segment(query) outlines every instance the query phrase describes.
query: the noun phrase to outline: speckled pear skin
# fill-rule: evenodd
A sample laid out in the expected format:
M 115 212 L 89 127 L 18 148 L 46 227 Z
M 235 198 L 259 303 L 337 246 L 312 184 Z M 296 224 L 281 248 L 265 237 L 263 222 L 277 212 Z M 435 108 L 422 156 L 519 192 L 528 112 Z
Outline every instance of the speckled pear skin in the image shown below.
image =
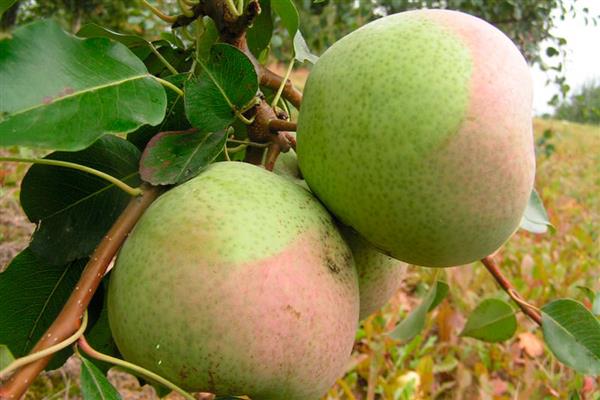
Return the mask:
M 308 191 L 283 178 L 252 165 L 233 162 L 215 163 L 199 176 L 165 193 L 145 213 L 123 246 L 110 279 L 108 298 L 109 321 L 118 348 L 126 359 L 143 366 L 192 391 L 207 391 L 224 395 L 247 395 L 256 400 L 282 399 L 313 400 L 322 396 L 343 372 L 351 353 L 359 312 L 359 297 L 357 277 L 351 253 L 326 210 Z
M 359 319 L 361 320 L 369 316 L 383 307 L 396 292 L 400 289 L 407 270 L 407 264 L 403 262 L 390 257 L 380 252 L 358 234 L 351 229 L 347 227 L 340 226 L 341 233 L 352 252 L 358 274 L 360 298 L 360 312 Z
M 383 254 L 351 228 L 338 224 L 340 232 L 352 252 L 358 274 L 360 299 L 360 312 L 359 319 L 362 320 L 377 311 L 386 304 L 389 300 L 400 288 L 407 269 L 407 264 Z M 298 164 L 297 156 L 293 149 L 288 152 L 280 154 L 275 164 L 273 172 L 288 179 L 306 189 L 310 190 L 302 178 Z
M 314 67 L 307 81 L 298 123 L 297 149 L 301 171 L 311 189 L 342 222 L 352 227 L 382 251 L 405 262 L 424 266 L 441 267 L 465 264 L 487 256 L 500 247 L 518 227 L 532 188 L 535 170 L 532 124 L 532 84 L 527 64 L 513 43 L 497 29 L 482 20 L 460 12 L 441 10 L 419 10 L 392 15 L 372 22 L 343 38 L 324 53 Z

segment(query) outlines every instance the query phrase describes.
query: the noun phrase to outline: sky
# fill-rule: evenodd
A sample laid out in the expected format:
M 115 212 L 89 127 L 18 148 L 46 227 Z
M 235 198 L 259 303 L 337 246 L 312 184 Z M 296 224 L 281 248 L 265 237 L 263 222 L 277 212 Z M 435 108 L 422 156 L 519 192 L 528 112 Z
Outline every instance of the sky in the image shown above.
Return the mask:
M 596 27 L 592 22 L 586 26 L 582 12 L 578 12 L 576 18 L 569 17 L 563 21 L 558 20 L 557 26 L 552 33 L 567 40 L 567 57 L 565 70 L 567 81 L 572 90 L 576 90 L 584 83 L 592 79 L 600 79 L 600 17 Z M 532 67 L 532 73 L 534 84 L 534 110 L 535 114 L 551 113 L 553 109 L 547 103 L 558 90 L 555 85 L 545 86 L 547 75 L 537 67 Z M 578 11 L 587 6 L 590 11 L 589 15 L 600 16 L 600 0 L 573 0 Z

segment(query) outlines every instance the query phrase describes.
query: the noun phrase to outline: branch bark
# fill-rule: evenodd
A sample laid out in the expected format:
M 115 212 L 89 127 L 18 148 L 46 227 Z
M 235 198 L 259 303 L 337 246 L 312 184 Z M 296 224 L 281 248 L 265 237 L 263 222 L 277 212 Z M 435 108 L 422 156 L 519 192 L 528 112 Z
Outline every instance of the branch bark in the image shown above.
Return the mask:
M 267 87 L 276 90 L 280 87 L 284 80 L 284 78 L 265 67 L 260 65 L 259 70 L 260 84 Z M 281 95 L 299 110 L 301 105 L 302 99 L 302 92 L 301 92 L 293 86 L 292 82 L 288 79 L 285 83 L 284 89 Z
M 297 123 L 292 121 L 288 121 L 279 119 L 274 119 L 269 121 L 268 125 L 270 130 L 275 131 L 294 131 L 294 133 L 297 129 Z
M 129 204 L 105 236 L 92 255 L 81 276 L 74 290 L 56 319 L 38 342 L 31 352 L 37 352 L 57 343 L 69 337 L 79 328 L 80 320 L 90 301 L 97 289 L 104 275 L 109 264 L 124 241 L 143 213 L 159 194 L 159 188 L 144 185 L 142 195 L 131 200 Z M 0 387 L 0 400 L 12 400 L 19 399 L 25 392 L 36 377 L 45 367 L 53 356 L 50 355 L 25 366 L 15 372 L 4 386 Z
M 541 315 L 538 309 L 526 302 L 520 294 L 516 290 L 509 280 L 503 275 L 492 256 L 488 256 L 480 260 L 497 282 L 518 305 L 525 314 L 539 326 L 542 324 Z

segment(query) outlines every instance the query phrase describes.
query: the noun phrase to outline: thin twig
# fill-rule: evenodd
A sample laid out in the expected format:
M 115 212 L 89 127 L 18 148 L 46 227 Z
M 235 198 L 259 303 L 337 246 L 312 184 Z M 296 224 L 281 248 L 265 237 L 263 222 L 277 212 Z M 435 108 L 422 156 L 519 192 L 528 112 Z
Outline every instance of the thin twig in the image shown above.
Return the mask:
M 243 140 L 233 139 L 234 138 L 229 138 L 228 137 L 227 142 L 246 145 L 250 147 L 265 148 L 269 146 L 269 143 L 260 143 Z
M 285 82 L 282 92 L 282 96 L 298 109 L 299 109 L 302 101 L 302 92 L 301 92 L 295 88 L 290 80 L 284 80 L 284 78 L 263 66 L 259 66 L 260 84 L 277 91 L 281 85 Z
M 163 64 L 173 75 L 177 75 L 179 73 L 162 55 L 150 41 L 149 44 L 150 49 Z
M 111 175 L 87 166 L 75 163 L 65 161 L 46 158 L 30 158 L 8 157 L 0 157 L 0 162 L 17 162 L 39 164 L 73 169 L 94 175 L 109 182 L 132 196 L 137 196 L 142 193 L 141 189 L 132 187 L 119 179 Z
M 184 92 L 178 87 L 172 83 L 168 81 L 155 76 L 153 76 L 154 79 L 162 85 L 172 90 L 180 96 L 182 97 L 184 96 Z
M 286 71 L 286 73 L 282 80 L 282 81 L 275 95 L 271 104 L 271 107 L 276 107 L 279 102 L 281 96 L 285 86 L 284 82 L 288 82 L 289 80 L 290 75 L 294 65 L 294 59 L 292 59 Z
M 7 367 L 0 371 L 0 379 L 2 379 L 5 375 L 14 370 L 42 358 L 55 353 L 69 346 L 80 338 L 83 334 L 87 326 L 88 319 L 87 310 L 83 315 L 83 317 L 79 329 L 70 337 L 63 341 L 38 352 L 28 354 L 27 356 L 21 357 L 11 362 Z
M 97 289 L 104 275 L 109 264 L 133 227 L 147 208 L 156 198 L 160 192 L 158 188 L 150 186 L 144 186 L 143 195 L 131 200 L 129 204 L 105 236 L 92 255 L 72 293 L 60 313 L 32 350 L 32 352 L 37 352 L 57 343 L 72 335 L 80 326 L 79 322 L 90 301 Z M 15 372 L 4 386 L 0 387 L 0 400 L 15 400 L 21 397 L 35 378 L 49 362 L 52 356 L 47 356 L 23 367 Z
M 538 308 L 526 302 L 520 294 L 516 290 L 511 283 L 502 273 L 491 255 L 480 260 L 497 282 L 518 305 L 525 314 L 540 326 L 542 325 L 541 313 Z
M 99 352 L 91 347 L 84 336 L 81 336 L 78 341 L 78 347 L 89 356 L 98 360 L 112 364 L 133 372 L 143 377 L 157 382 L 178 393 L 186 399 L 191 400 L 195 400 L 195 398 L 189 393 L 185 391 L 173 383 L 157 374 L 150 371 L 135 364 L 130 363 L 124 360 L 113 357 Z
M 171 24 L 176 22 L 177 21 L 177 17 L 167 15 L 157 8 L 151 4 L 146 0 L 142 0 L 142 3 L 155 15 L 162 20 L 166 22 Z

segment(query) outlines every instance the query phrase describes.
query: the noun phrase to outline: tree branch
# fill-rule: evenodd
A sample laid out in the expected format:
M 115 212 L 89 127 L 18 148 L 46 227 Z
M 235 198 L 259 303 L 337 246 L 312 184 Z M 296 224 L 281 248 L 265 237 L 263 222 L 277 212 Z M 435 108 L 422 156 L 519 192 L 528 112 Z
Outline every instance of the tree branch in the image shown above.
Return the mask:
M 260 84 L 264 86 L 268 87 L 274 90 L 278 90 L 281 85 L 284 81 L 284 78 L 263 66 L 259 66 L 259 70 Z M 299 110 L 301 105 L 302 99 L 302 93 L 293 86 L 292 82 L 289 79 L 285 81 L 285 83 L 282 94 L 283 97 L 291 103 Z
M 269 121 L 268 125 L 270 130 L 273 131 L 294 131 L 294 133 L 297 129 L 297 123 L 295 122 L 278 119 L 273 119 Z
M 58 316 L 41 338 L 31 352 L 37 352 L 53 345 L 69 337 L 78 329 L 81 318 L 103 277 L 109 264 L 124 241 L 143 213 L 159 194 L 159 188 L 144 185 L 143 194 L 131 200 L 129 204 L 110 229 L 92 255 L 81 276 L 74 290 Z M 50 355 L 25 366 L 14 373 L 5 385 L 0 388 L 0 400 L 13 400 L 18 399 L 22 396 L 33 381 L 49 362 L 52 356 Z
M 511 283 L 502 273 L 491 255 L 480 260 L 497 282 L 519 306 L 523 312 L 539 326 L 542 324 L 541 315 L 538 309 L 525 301 L 521 295 L 517 292 Z

